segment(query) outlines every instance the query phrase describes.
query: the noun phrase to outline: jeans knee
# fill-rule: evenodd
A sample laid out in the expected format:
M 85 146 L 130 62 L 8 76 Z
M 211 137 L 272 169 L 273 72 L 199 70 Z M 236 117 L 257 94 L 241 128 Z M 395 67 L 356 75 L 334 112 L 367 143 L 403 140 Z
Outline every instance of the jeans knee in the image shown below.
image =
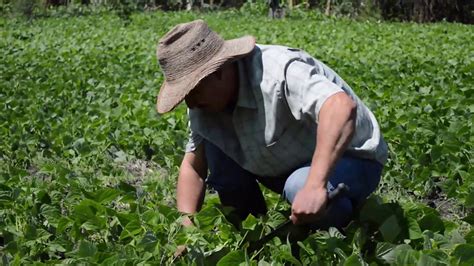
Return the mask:
M 284 189 L 283 193 L 285 198 L 290 202 L 292 203 L 298 191 L 302 189 L 304 186 L 306 182 L 307 177 L 309 173 L 309 167 L 304 167 L 297 170 L 289 176 L 285 183 Z

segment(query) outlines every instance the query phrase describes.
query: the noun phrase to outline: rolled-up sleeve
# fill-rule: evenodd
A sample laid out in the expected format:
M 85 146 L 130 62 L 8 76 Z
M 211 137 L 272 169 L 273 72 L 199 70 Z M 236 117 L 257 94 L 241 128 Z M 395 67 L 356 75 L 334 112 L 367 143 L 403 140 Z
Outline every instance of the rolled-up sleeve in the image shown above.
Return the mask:
M 286 70 L 285 77 L 286 84 L 285 89 L 285 97 L 292 114 L 298 120 L 305 118 L 309 118 L 317 123 L 320 110 L 326 100 L 331 96 L 337 93 L 345 91 L 341 87 L 331 81 L 322 74 L 319 73 L 317 67 L 301 61 L 293 61 L 288 66 Z
M 185 151 L 186 153 L 195 151 L 203 139 L 200 135 L 190 130 L 188 141 L 185 147 Z
M 195 151 L 197 148 L 201 143 L 203 139 L 203 137 L 194 131 L 192 130 L 193 126 L 192 126 L 194 115 L 193 116 L 188 108 L 187 112 L 189 119 L 188 126 L 189 132 L 188 141 L 185 147 L 185 151 L 186 153 Z

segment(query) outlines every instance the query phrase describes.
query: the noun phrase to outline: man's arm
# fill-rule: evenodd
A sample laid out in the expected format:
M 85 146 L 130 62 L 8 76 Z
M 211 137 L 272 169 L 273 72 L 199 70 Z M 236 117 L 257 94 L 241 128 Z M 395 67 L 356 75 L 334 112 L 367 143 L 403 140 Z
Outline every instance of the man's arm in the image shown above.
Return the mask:
M 207 163 L 205 158 L 204 145 L 200 144 L 195 151 L 186 153 L 181 164 L 179 174 L 177 186 L 177 207 L 178 211 L 189 214 L 197 213 L 202 206 L 205 193 L 205 184 L 204 180 L 207 174 Z M 186 219 L 182 222 L 186 226 L 192 225 L 191 220 Z
M 336 162 L 345 150 L 347 146 L 350 142 L 355 129 L 356 110 L 356 104 L 346 93 L 340 92 L 329 97 L 323 105 L 319 113 L 319 121 L 317 131 L 316 149 L 313 155 L 309 176 L 304 187 L 296 195 L 292 205 L 292 209 L 291 220 L 296 224 L 306 223 L 314 221 L 324 209 L 327 201 L 327 191 L 326 186 L 329 175 Z

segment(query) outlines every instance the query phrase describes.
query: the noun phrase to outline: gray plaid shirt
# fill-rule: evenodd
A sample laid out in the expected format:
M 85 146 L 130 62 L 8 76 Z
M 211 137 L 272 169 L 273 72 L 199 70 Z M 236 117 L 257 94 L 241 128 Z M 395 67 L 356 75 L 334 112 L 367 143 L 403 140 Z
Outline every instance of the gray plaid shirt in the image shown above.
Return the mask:
M 301 50 L 281 46 L 267 45 L 257 45 L 254 51 L 248 56 L 238 61 L 239 77 L 239 93 L 237 102 L 233 112 L 210 113 L 197 109 L 188 110 L 190 126 L 190 137 L 185 152 L 193 151 L 205 139 L 214 144 L 246 170 L 263 177 L 281 177 L 310 162 L 315 151 L 318 116 L 321 107 L 328 98 L 338 92 L 345 92 L 357 103 L 356 129 L 352 140 L 345 153 L 360 158 L 372 159 L 384 164 L 387 158 L 387 145 L 383 139 L 377 122 L 373 114 L 361 101 L 347 84 L 330 68 Z

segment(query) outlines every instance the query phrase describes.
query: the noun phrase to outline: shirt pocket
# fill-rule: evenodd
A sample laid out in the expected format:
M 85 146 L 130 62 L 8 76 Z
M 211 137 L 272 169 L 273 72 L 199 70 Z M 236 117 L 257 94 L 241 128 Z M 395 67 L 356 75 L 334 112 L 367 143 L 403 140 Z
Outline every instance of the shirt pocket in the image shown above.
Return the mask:
M 265 151 L 267 162 L 271 162 L 273 167 L 278 170 L 279 175 L 285 175 L 306 163 L 310 162 L 314 152 L 315 142 L 315 136 L 312 136 L 311 131 L 307 128 L 305 124 L 298 121 L 293 123 L 289 123 L 283 132 L 272 142 L 265 147 Z
M 269 133 L 265 132 L 265 145 L 267 148 L 275 146 L 283 137 L 288 130 L 287 131 L 287 126 L 283 127 L 279 126 L 277 126 L 274 131 L 272 131 Z
M 290 126 L 295 122 L 293 117 L 290 112 L 288 106 L 285 104 L 278 104 L 271 110 L 267 111 L 265 121 L 264 138 L 265 146 L 268 147 L 274 146 L 276 142 L 278 142 L 285 134 Z
M 278 118 L 271 122 L 274 124 L 266 124 L 265 131 L 265 145 L 266 147 L 270 147 L 275 146 L 278 142 L 282 140 L 286 140 L 288 138 L 287 134 L 292 124 L 292 122 L 289 117 L 276 117 Z

